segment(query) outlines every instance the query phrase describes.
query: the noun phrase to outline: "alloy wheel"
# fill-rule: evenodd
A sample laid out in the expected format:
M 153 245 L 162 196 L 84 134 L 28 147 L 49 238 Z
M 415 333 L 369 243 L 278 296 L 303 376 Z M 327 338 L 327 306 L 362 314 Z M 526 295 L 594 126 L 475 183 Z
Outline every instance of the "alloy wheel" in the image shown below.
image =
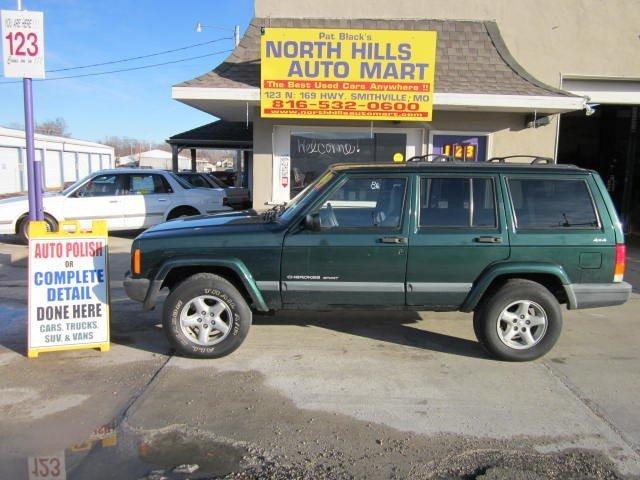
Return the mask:
M 221 342 L 227 337 L 231 330 L 233 321 L 233 316 L 230 308 L 224 300 L 212 295 L 202 295 L 192 299 L 185 304 L 180 313 L 180 326 L 183 333 L 192 342 L 202 346 L 210 346 L 215 345 Z
M 538 304 L 529 300 L 518 300 L 508 305 L 501 313 L 498 318 L 496 326 L 498 335 L 503 344 L 510 348 L 521 350 L 528 349 L 539 343 L 546 333 L 548 325 L 548 319 L 545 310 Z

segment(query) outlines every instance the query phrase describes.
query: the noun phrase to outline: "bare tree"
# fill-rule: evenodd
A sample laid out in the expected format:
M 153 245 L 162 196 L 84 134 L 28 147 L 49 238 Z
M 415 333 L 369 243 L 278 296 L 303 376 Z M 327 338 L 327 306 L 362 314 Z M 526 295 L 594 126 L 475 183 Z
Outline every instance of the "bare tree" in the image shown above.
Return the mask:
M 57 117 L 57 118 L 40 123 L 37 123 L 35 129 L 36 133 L 66 137 L 70 137 L 71 133 L 68 128 L 68 126 L 65 119 L 61 117 Z

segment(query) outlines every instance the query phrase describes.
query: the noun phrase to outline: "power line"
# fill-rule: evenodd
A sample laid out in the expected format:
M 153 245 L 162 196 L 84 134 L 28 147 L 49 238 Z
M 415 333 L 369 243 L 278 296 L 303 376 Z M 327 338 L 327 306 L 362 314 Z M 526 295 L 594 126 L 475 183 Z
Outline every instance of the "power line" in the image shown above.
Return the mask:
M 121 69 L 107 71 L 65 76 L 40 79 L 34 79 L 34 81 L 42 82 L 66 79 L 78 78 L 102 75 L 126 72 L 145 69 L 188 61 L 231 52 L 233 49 L 229 49 L 196 56 L 159 63 Z M 10 81 L 0 82 L 0 85 L 5 84 L 10 84 L 21 83 L 23 80 L 18 80 L 14 81 Z
M 47 73 L 53 73 L 57 72 L 75 70 L 95 67 L 121 63 L 153 57 L 185 50 L 214 43 L 225 40 L 232 40 L 232 37 L 223 37 L 212 40 L 164 51 L 117 60 L 99 63 L 80 66 L 56 69 L 52 70 L 47 70 Z
M 173 49 L 138 56 L 98 63 L 79 66 L 55 69 L 45 71 L 48 73 L 52 73 L 82 69 L 115 64 L 148 58 L 167 54 L 216 43 L 225 40 L 233 40 L 233 37 L 222 37 L 213 40 L 189 45 Z M 0 78 L 4 78 L 4 76 L 0 74 Z

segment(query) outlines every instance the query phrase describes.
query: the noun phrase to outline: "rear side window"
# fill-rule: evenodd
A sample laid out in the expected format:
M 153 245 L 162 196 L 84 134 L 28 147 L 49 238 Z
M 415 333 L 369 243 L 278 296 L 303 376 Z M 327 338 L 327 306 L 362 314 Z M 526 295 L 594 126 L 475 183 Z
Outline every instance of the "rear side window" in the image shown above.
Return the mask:
M 496 228 L 496 209 L 493 179 L 489 178 L 438 178 L 421 178 L 420 209 L 420 226 L 424 227 L 465 228 Z
M 192 185 L 196 187 L 209 188 L 210 186 L 206 181 L 205 179 L 198 175 L 188 175 L 190 176 L 186 176 L 182 177 L 184 178 Z
M 567 228 L 598 228 L 598 221 L 591 196 L 586 181 L 582 179 L 553 180 L 547 179 L 509 179 L 508 184 L 515 215 L 517 228 L 522 229 Z
M 158 194 L 171 193 L 172 189 L 166 180 L 162 176 L 154 174 L 131 174 L 129 177 L 130 184 L 129 185 L 129 194 L 139 195 Z

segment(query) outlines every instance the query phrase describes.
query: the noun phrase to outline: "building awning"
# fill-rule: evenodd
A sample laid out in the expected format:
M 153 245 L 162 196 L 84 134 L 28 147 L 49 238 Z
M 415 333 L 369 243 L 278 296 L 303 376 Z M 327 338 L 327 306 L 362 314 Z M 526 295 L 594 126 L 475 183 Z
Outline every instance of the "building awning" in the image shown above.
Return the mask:
M 219 120 L 172 136 L 166 141 L 171 145 L 175 145 L 178 149 L 193 148 L 209 148 L 243 150 L 249 150 L 253 148 L 253 125 L 251 123 Z
M 532 76 L 510 54 L 495 22 L 483 21 L 425 20 L 388 20 L 273 18 L 254 18 L 238 45 L 226 60 L 212 71 L 188 81 L 175 85 L 172 90 L 172 97 L 190 106 L 228 120 L 245 120 L 253 115 L 253 106 L 258 106 L 260 101 L 260 33 L 262 27 L 383 29 L 392 30 L 434 30 L 438 32 L 434 104 L 435 110 L 453 110 L 558 113 L 584 109 L 585 98 L 545 84 Z

